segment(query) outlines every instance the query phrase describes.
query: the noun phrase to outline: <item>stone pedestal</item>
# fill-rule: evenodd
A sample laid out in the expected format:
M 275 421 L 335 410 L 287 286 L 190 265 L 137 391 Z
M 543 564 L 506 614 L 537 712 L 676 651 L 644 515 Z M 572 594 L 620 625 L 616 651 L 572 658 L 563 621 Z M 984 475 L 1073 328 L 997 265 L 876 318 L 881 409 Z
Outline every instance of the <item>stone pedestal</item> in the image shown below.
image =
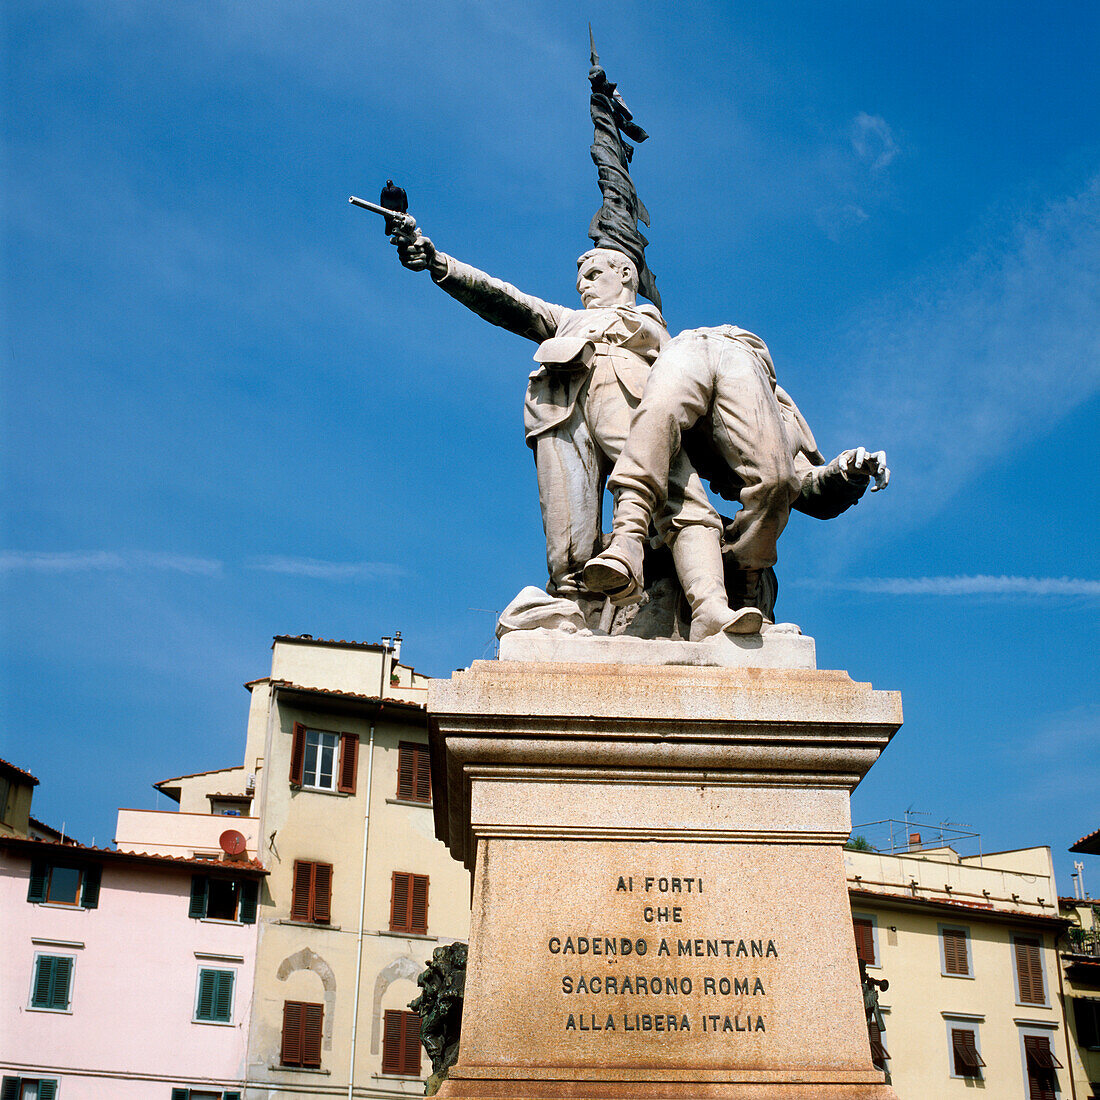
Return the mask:
M 430 687 L 429 714 L 437 834 L 474 873 L 473 916 L 460 1056 L 439 1096 L 536 1100 L 656 1098 L 887 1100 L 896 1096 L 871 1063 L 841 850 L 850 830 L 849 795 L 901 724 L 900 696 L 854 682 L 844 673 L 810 669 L 485 661 Z

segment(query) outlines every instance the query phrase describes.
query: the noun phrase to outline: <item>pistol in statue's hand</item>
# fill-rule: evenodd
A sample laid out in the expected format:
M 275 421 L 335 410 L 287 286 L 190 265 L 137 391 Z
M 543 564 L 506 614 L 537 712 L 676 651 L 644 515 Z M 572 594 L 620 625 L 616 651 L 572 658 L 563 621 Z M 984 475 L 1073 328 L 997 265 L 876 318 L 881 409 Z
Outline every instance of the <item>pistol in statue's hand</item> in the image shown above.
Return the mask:
M 406 215 L 405 219 L 398 223 L 393 234 L 390 238 L 391 243 L 396 246 L 401 263 L 410 270 L 421 271 L 429 268 L 436 256 L 436 251 L 432 241 L 420 232 L 414 219 Z

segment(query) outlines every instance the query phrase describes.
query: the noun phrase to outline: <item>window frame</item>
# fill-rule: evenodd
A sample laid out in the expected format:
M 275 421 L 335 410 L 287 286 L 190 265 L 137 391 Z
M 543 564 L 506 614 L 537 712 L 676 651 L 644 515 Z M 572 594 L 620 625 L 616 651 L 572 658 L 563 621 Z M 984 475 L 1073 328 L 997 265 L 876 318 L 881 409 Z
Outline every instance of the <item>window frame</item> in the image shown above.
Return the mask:
M 1066 1067 L 1059 1062 L 1054 1047 L 1054 1037 L 1058 1027 L 1053 1022 L 1049 1028 L 1030 1026 L 1018 1027 L 1020 1053 L 1022 1061 L 1023 1079 L 1028 1091 L 1026 1095 L 1031 1100 L 1032 1094 L 1032 1078 L 1027 1056 L 1027 1038 L 1045 1040 L 1050 1054 L 1057 1064 L 1057 1067 L 1065 1071 Z M 1054 1088 L 1053 1097 L 1060 1100 L 1065 1094 L 1058 1077 L 1057 1069 L 1052 1069 L 1051 1073 Z
M 422 1079 L 423 1053 L 420 1038 L 420 1018 L 417 1013 L 399 1009 L 386 1009 L 383 1013 L 382 1040 L 382 1075 L 416 1079 Z M 411 1063 L 408 1058 L 411 1039 L 410 1026 L 413 1020 L 416 1025 L 415 1045 L 416 1053 L 416 1070 L 410 1068 Z M 392 1021 L 397 1023 L 397 1051 L 394 1052 L 389 1042 L 392 1034 L 391 1027 Z
M 23 1094 L 23 1085 L 32 1083 L 38 1086 L 38 1094 L 39 1100 L 56 1100 L 59 1087 L 59 1078 L 52 1078 L 32 1077 L 8 1074 L 4 1074 L 0 1080 L 0 1095 L 4 1095 L 4 1090 L 8 1090 L 9 1082 L 13 1082 L 16 1093 L 14 1100 L 22 1100 Z M 41 1086 L 44 1084 L 51 1085 L 52 1089 L 46 1097 L 42 1095 Z
M 1044 952 L 1044 938 L 1042 933 L 1013 933 L 1011 937 L 1011 943 L 1013 955 L 1013 967 L 1014 989 L 1016 1000 L 1016 1005 L 1020 1007 L 1051 1007 L 1049 988 L 1043 956 Z M 1043 1001 L 1026 1001 L 1022 999 L 1019 960 L 1017 945 L 1020 941 L 1037 943 L 1037 956 L 1040 981 Z
M 954 1017 L 945 1013 L 947 1049 L 950 1079 L 986 1081 L 983 1071 L 985 1067 L 980 1040 L 980 1024 L 984 1021 L 962 1016 Z M 975 1051 L 982 1063 L 974 1074 L 957 1073 L 954 1046 L 954 1031 L 966 1031 L 971 1033 Z
M 1100 999 L 1069 993 L 1069 999 L 1072 1003 L 1073 1029 L 1074 1037 L 1077 1044 L 1081 1049 L 1092 1051 L 1100 1051 Z M 1083 1003 L 1088 1005 L 1094 1018 L 1091 1025 L 1093 1029 L 1093 1043 L 1085 1044 L 1082 1040 L 1080 1024 L 1078 1018 L 1078 1005 Z
M 200 964 L 197 968 L 196 989 L 191 1023 L 219 1026 L 234 1026 L 236 1001 L 237 981 L 237 969 L 227 967 L 216 967 Z M 230 978 L 229 1004 L 226 1019 L 200 1016 L 199 1012 L 202 995 L 203 977 L 205 973 L 222 974 L 228 974 Z
M 874 961 L 864 961 L 869 969 L 881 969 L 882 963 L 880 950 L 878 921 L 876 916 L 870 913 L 853 911 L 852 915 L 853 927 L 853 936 L 855 937 L 856 921 L 869 922 L 871 934 L 871 944 L 874 954 Z M 859 938 L 855 939 L 857 958 L 857 962 L 860 961 L 859 954 Z
M 409 872 L 393 871 L 391 878 L 391 897 L 389 931 L 393 933 L 412 935 L 427 935 L 430 888 L 430 876 Z M 423 880 L 423 926 L 414 923 L 414 903 L 416 887 L 419 880 Z M 407 881 L 405 888 L 405 902 L 404 923 L 398 924 L 396 918 L 399 893 L 398 886 L 398 876 L 404 877 Z
M 422 742 L 406 741 L 399 741 L 398 746 L 397 781 L 396 799 L 401 802 L 408 802 L 426 806 L 432 805 L 432 796 L 430 766 L 430 752 L 428 744 Z M 421 789 L 421 776 L 426 773 L 427 798 L 418 797 Z
M 972 949 L 972 933 L 967 925 L 940 923 L 937 927 L 940 957 L 941 976 L 952 978 L 975 980 Z M 946 949 L 946 933 L 959 933 L 963 935 L 965 947 L 966 973 L 959 973 L 951 971 L 947 968 Z
M 31 863 L 28 879 L 27 903 L 71 910 L 89 910 L 98 908 L 102 877 L 102 866 L 98 863 L 72 863 L 47 859 L 35 858 Z M 53 885 L 54 873 L 58 869 L 77 872 L 78 877 L 75 902 L 71 902 L 50 898 L 50 892 Z
M 332 864 L 321 861 L 295 859 L 292 867 L 290 920 L 321 926 L 331 926 L 332 894 L 334 868 Z M 304 916 L 299 903 L 303 890 L 305 894 Z M 305 874 L 300 868 L 308 868 L 308 886 L 304 882 Z M 319 878 L 326 876 L 327 880 L 321 892 Z M 319 868 L 324 868 L 325 872 L 319 877 L 318 873 Z
M 210 874 L 195 872 L 191 877 L 188 914 L 189 918 L 220 924 L 246 925 L 255 924 L 259 905 L 260 882 L 252 878 Z M 209 884 L 214 881 L 231 881 L 237 888 L 237 899 L 235 909 L 235 915 L 232 919 L 208 916 L 210 891 Z M 202 913 L 197 912 L 198 893 L 196 885 L 200 879 L 203 883 L 201 898 Z
M 59 954 L 54 951 L 35 951 L 32 969 L 30 990 L 27 1003 L 27 1011 L 72 1014 L 73 1010 L 76 955 L 68 953 Z M 45 958 L 52 959 L 69 959 L 69 968 L 66 992 L 67 996 L 64 1008 L 50 1005 L 38 1005 L 34 1003 L 35 991 L 39 981 L 40 960 Z
M 292 727 L 289 778 L 292 789 L 328 794 L 355 795 L 357 788 L 358 761 L 360 734 L 308 726 L 300 722 L 294 722 Z M 313 781 L 320 778 L 319 768 L 321 756 L 321 747 L 319 743 L 313 776 L 306 777 L 306 757 L 309 747 L 308 742 L 311 734 L 321 738 L 334 738 L 332 783 L 327 787 Z
M 324 1003 L 284 1000 L 280 1037 L 279 1064 L 287 1067 L 303 1069 L 321 1069 L 323 1064 L 324 1024 Z M 287 1009 L 292 1005 L 304 1010 L 316 1009 L 318 1013 L 317 1038 L 317 1059 L 315 1063 L 306 1060 L 305 1041 L 307 1025 L 307 1013 L 303 1011 L 300 1018 L 298 1039 L 302 1057 L 297 1061 L 286 1061 Z

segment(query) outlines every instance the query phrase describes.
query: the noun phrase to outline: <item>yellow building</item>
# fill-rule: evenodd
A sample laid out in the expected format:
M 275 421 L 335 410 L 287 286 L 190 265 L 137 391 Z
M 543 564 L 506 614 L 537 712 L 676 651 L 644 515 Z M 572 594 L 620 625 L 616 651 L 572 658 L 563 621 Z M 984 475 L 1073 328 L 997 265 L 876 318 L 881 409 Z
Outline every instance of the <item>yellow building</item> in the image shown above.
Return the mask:
M 1052 861 L 1047 847 L 962 857 L 949 846 L 890 854 L 846 849 L 845 859 L 858 951 L 870 977 L 890 982 L 879 998 L 885 1026 L 883 1040 L 892 1085 L 902 1098 L 936 1098 L 981 1094 L 989 1098 L 1053 1100 L 1072 1096 L 1057 943 L 1068 922 L 1059 915 Z
M 39 780 L 28 772 L 4 760 L 0 760 L 0 836 L 29 836 L 32 830 L 30 812 L 34 787 L 38 785 Z
M 1060 910 L 1071 924 L 1059 943 L 1066 1005 L 1066 1024 L 1070 1037 L 1071 1070 L 1077 1098 L 1100 1097 L 1100 901 L 1090 899 L 1085 891 L 1083 877 L 1085 864 L 1077 863 L 1076 892 L 1080 897 L 1059 899 Z M 1100 830 L 1081 839 L 1069 849 L 1072 853 L 1100 855 Z
M 418 1042 L 419 1020 L 406 1006 L 419 993 L 415 980 L 434 948 L 469 936 L 470 876 L 435 838 L 427 751 L 426 678 L 400 662 L 400 641 L 371 644 L 281 636 L 275 638 L 270 676 L 248 683 L 251 699 L 243 765 L 162 781 L 157 788 L 180 802 L 181 813 L 242 815 L 234 822 L 270 873 L 259 903 L 259 933 L 247 1072 L 247 1098 L 329 1095 L 368 1097 L 423 1096 L 423 1077 L 431 1071 Z

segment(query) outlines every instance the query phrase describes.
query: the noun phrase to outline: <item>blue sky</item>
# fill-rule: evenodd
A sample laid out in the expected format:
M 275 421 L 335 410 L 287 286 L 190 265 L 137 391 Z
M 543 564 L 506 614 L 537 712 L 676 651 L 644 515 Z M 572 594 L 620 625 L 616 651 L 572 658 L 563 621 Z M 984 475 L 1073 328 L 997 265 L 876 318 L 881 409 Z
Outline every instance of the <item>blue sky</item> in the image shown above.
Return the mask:
M 349 192 L 373 198 L 389 175 L 408 189 L 412 211 L 439 247 L 549 299 L 574 304 L 574 263 L 598 200 L 587 110 L 587 19 L 609 72 L 652 138 L 635 155 L 635 182 L 652 215 L 649 253 L 671 330 L 732 321 L 761 334 L 826 452 L 861 443 L 888 450 L 893 484 L 831 524 L 795 515 L 781 544 L 779 611 L 818 639 L 819 664 L 903 693 L 907 722 L 853 799 L 857 822 L 917 811 L 981 831 L 986 849 L 1051 844 L 1063 893 L 1070 892 L 1068 843 L 1099 826 L 1097 476 L 1100 369 L 1100 119 L 1094 90 L 1100 7 L 1078 4 L 969 3 L 581 3 L 239 4 L 29 3 L 5 5 L 3 493 L 3 755 L 40 776 L 36 815 L 101 844 L 112 835 L 116 806 L 155 807 L 154 780 L 240 760 L 248 700 L 240 684 L 266 672 L 274 633 L 370 640 L 402 629 L 407 660 L 437 676 L 492 653 L 493 615 L 526 583 L 544 583 L 543 535 L 520 412 L 532 348 L 482 322 L 395 261 L 376 218 L 346 205 Z

